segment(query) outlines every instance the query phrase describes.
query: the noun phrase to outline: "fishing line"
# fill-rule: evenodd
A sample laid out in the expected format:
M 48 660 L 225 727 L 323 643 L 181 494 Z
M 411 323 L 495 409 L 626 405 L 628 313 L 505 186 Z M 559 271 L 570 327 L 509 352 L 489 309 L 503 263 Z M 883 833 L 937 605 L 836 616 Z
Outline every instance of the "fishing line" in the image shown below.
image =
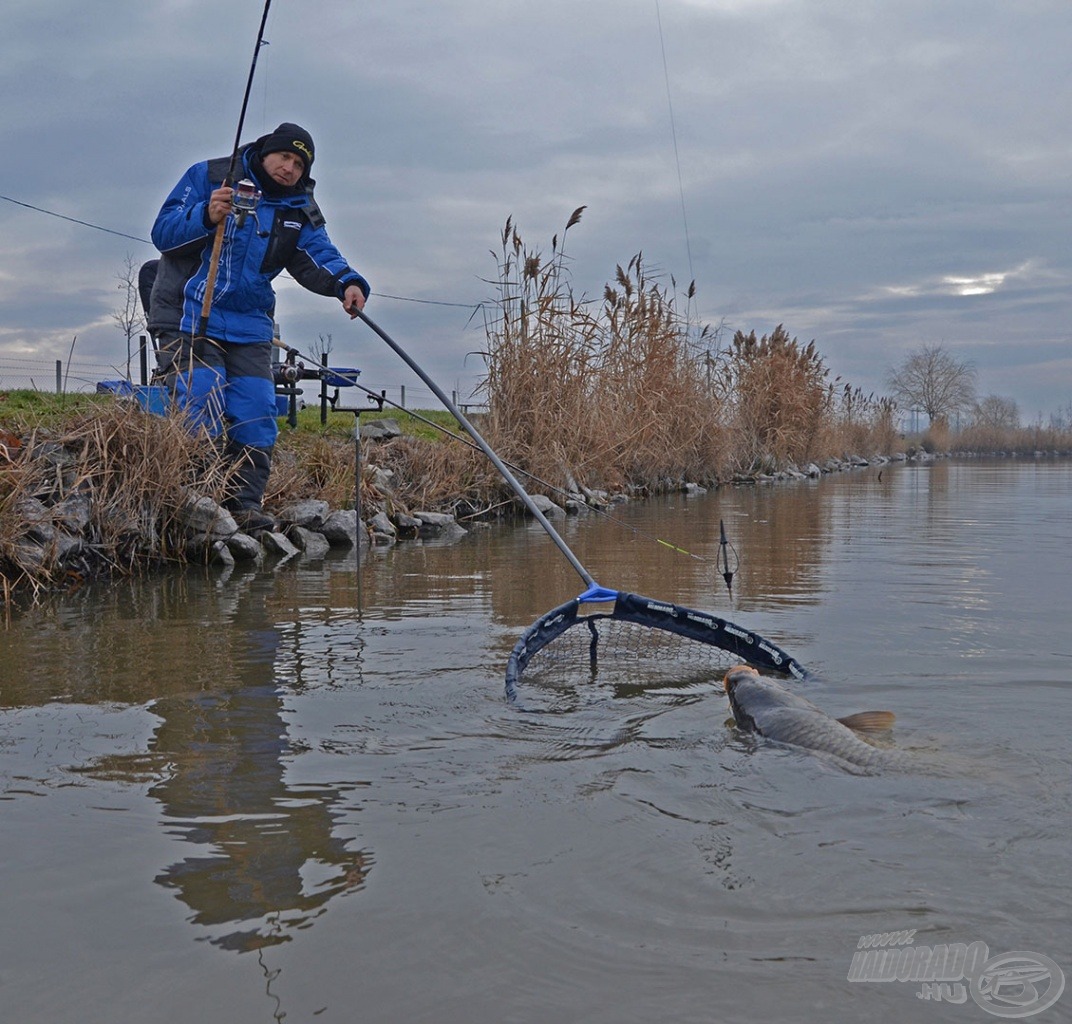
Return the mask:
M 672 140 L 678 181 L 685 240 L 690 276 L 690 280 L 695 280 L 690 242 L 683 181 L 674 113 L 672 101 L 667 59 L 661 19 L 660 6 L 657 0 L 655 4 L 667 99 Z
M 28 209 L 84 226 L 139 242 L 151 245 L 151 241 L 98 225 L 24 202 L 5 195 L 0 195 L 1 199 Z
M 27 209 L 93 229 L 152 246 L 152 241 L 150 240 L 69 216 L 4 195 L 0 195 L 0 199 Z M 424 299 L 376 292 L 369 293 L 379 299 L 387 299 L 404 302 L 467 309 L 472 311 L 474 315 L 484 307 L 484 302 L 464 303 Z M 287 280 L 295 281 L 290 275 L 284 272 L 280 276 Z

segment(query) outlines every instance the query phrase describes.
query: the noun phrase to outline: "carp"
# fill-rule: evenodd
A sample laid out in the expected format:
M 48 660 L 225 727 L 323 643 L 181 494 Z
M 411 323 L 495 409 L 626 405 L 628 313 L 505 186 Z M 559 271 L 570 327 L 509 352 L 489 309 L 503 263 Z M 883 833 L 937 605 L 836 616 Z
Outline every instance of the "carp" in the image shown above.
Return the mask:
M 895 717 L 890 711 L 868 711 L 840 718 L 832 717 L 812 703 L 773 680 L 762 677 L 756 669 L 747 665 L 736 665 L 726 672 L 723 682 L 738 728 L 781 743 L 831 755 L 856 766 L 871 769 L 907 766 L 907 759 L 898 752 L 877 747 L 860 738 L 859 734 L 884 733 L 892 727 Z

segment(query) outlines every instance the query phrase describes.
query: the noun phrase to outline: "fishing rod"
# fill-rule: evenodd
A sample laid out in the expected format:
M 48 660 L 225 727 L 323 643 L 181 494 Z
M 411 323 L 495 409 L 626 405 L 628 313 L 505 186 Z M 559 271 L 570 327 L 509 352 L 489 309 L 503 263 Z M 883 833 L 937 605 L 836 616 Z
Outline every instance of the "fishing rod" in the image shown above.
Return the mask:
M 221 187 L 228 187 L 233 180 L 246 113 L 257 62 L 263 42 L 263 36 L 271 1 L 266 0 L 249 71 L 227 174 Z M 226 214 L 216 226 L 202 306 L 196 333 L 197 337 L 206 337 L 227 220 Z M 253 182 L 242 181 L 237 187 L 232 198 L 232 208 L 242 219 L 255 208 L 260 195 Z

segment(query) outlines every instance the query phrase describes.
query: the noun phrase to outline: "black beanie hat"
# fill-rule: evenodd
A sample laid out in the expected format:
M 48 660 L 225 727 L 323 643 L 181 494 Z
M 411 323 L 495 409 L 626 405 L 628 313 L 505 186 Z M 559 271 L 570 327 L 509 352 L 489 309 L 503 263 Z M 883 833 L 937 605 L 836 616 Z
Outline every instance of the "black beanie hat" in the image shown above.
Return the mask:
M 270 134 L 264 137 L 259 152 L 262 158 L 270 153 L 277 152 L 292 152 L 301 158 L 308 174 L 314 159 L 314 144 L 311 136 L 306 130 L 295 124 L 286 122 L 281 124 Z

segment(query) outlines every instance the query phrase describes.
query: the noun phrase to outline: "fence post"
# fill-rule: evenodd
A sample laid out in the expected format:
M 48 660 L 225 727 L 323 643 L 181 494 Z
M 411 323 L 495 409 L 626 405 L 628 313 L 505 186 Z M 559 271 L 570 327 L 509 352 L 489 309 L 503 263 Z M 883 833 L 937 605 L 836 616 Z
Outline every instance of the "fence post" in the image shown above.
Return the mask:
M 139 338 L 140 368 L 140 377 L 142 386 L 147 386 L 148 382 L 147 336 L 143 333 Z
M 327 414 L 328 402 L 326 374 L 321 374 L 320 381 L 320 419 L 321 425 L 326 425 L 328 417 Z M 326 351 L 321 353 L 321 366 L 326 371 L 328 367 L 328 354 Z
M 405 385 L 403 384 L 400 388 L 400 405 L 404 410 L 406 407 L 406 402 Z
M 56 393 L 57 395 L 61 394 L 63 390 L 62 361 L 57 359 L 55 364 L 56 380 Z

